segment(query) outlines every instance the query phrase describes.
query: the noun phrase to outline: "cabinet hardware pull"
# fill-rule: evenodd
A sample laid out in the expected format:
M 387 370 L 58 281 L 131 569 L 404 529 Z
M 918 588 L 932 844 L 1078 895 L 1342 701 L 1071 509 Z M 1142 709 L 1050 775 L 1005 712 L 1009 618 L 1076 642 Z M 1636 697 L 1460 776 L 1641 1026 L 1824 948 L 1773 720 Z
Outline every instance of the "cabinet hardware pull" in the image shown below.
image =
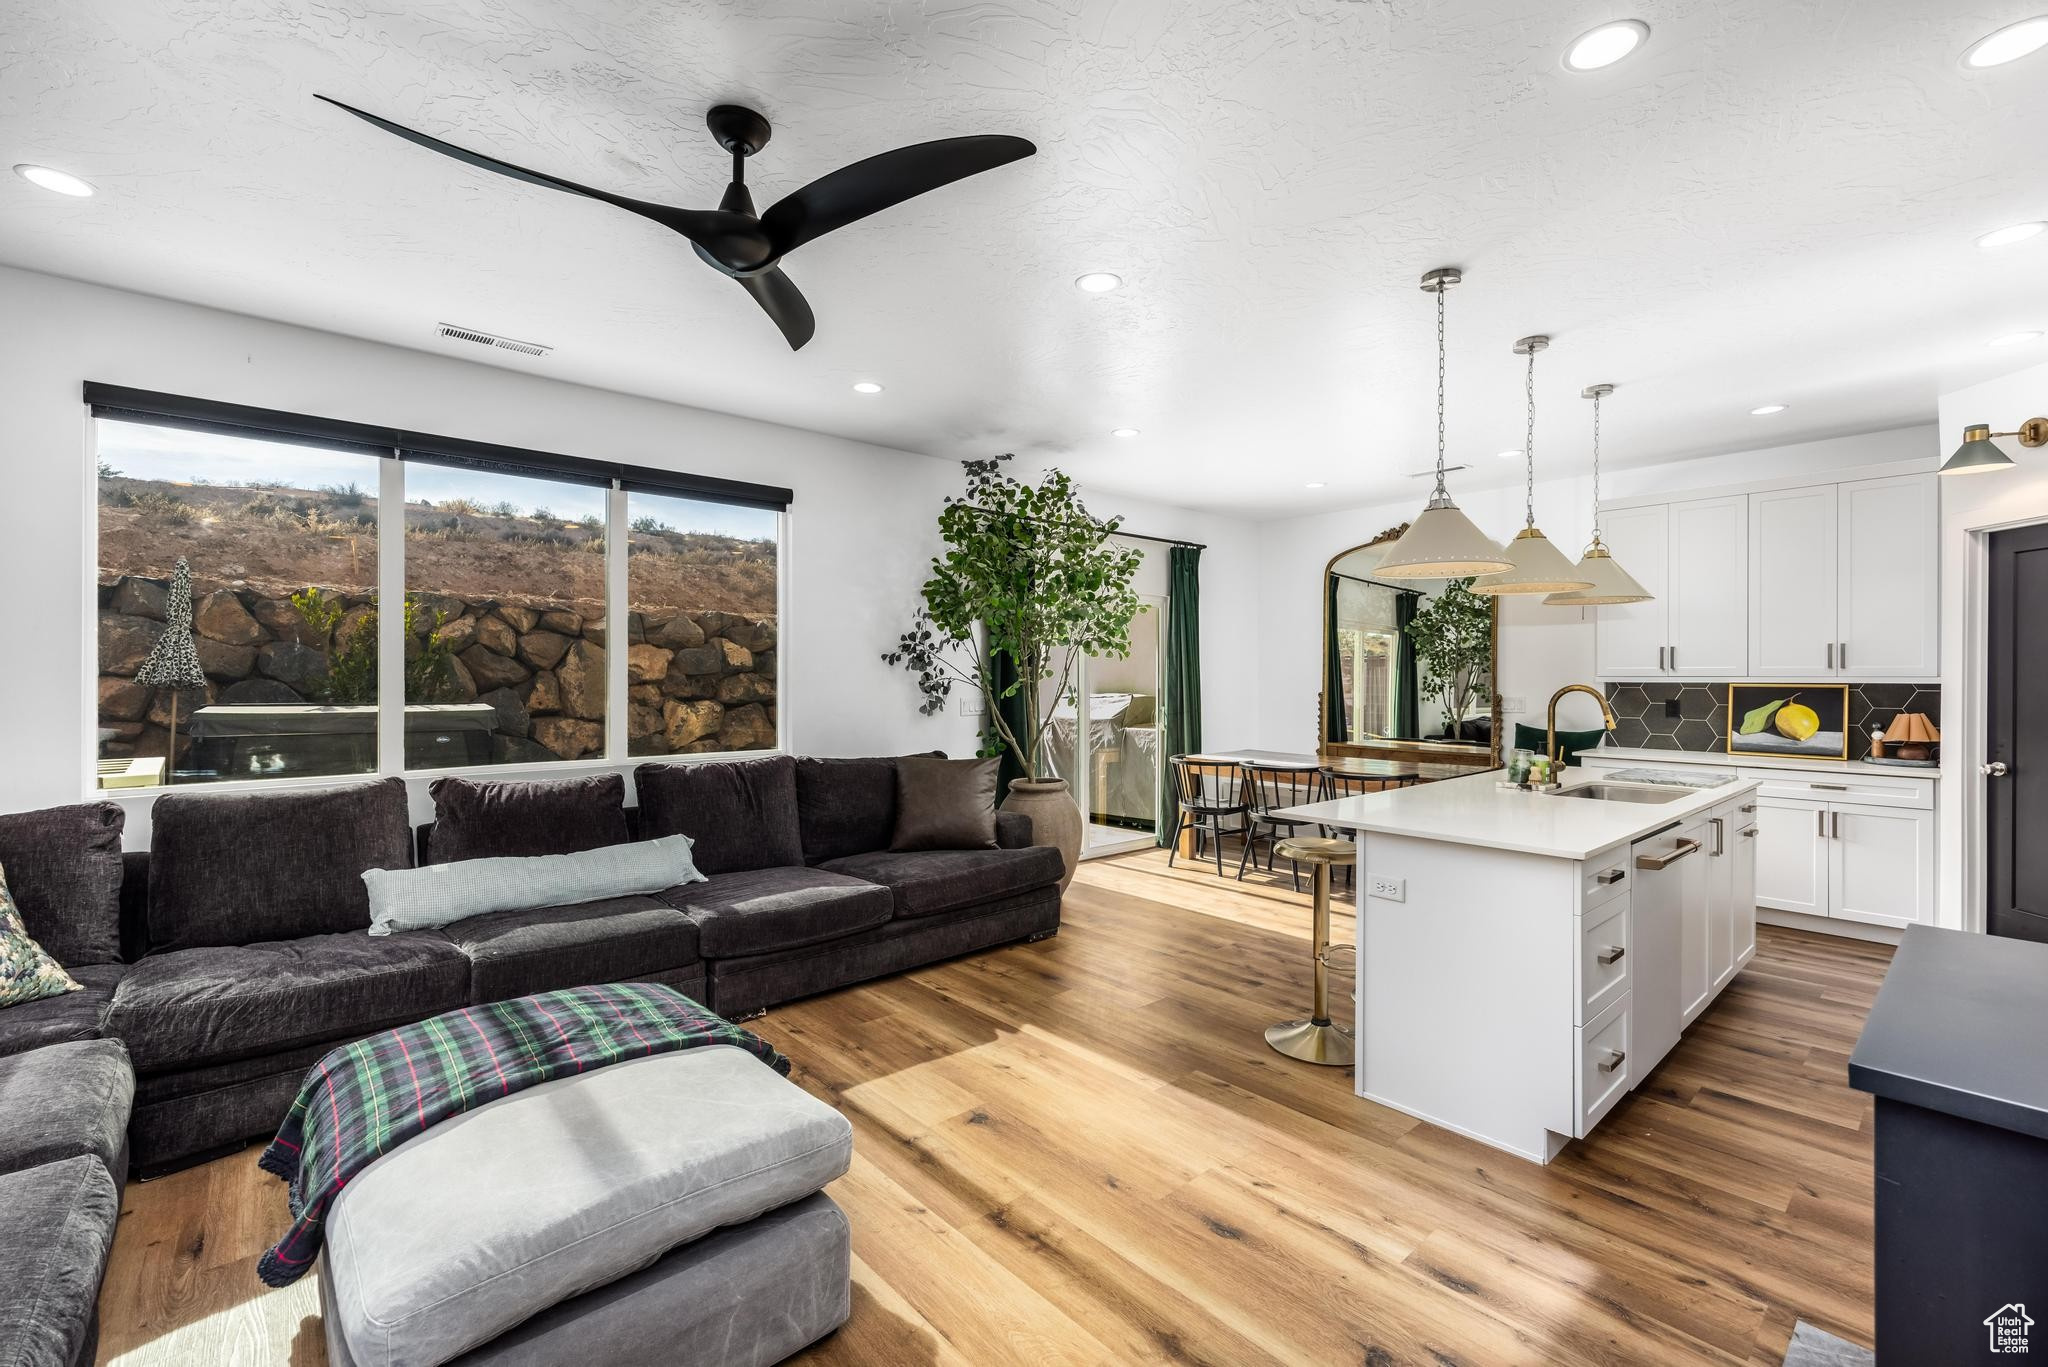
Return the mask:
M 1658 668 L 1660 671 L 1666 668 L 1665 661 L 1668 647 L 1659 646 L 1659 661 Z
M 1739 809 L 1742 813 L 1747 814 L 1754 813 L 1757 809 L 1757 804 L 1752 802 L 1747 804 L 1742 805 Z
M 1625 871 L 1619 868 L 1610 868 L 1599 873 L 1596 877 L 1595 882 L 1604 886 L 1611 886 L 1622 881 L 1625 877 Z
M 1848 663 L 1846 641 L 1839 644 L 1837 651 L 1837 657 L 1840 668 L 1844 670 L 1848 669 Z
M 1608 1057 L 1600 1061 L 1598 1065 L 1599 1070 L 1604 1073 L 1611 1072 L 1620 1066 L 1625 1061 L 1627 1056 L 1626 1051 L 1614 1050 L 1605 1050 Z
M 1848 791 L 1848 785 L 1840 784 L 1814 782 L 1809 785 L 1813 789 L 1831 791 Z
M 1816 808 L 1817 834 L 1820 838 L 1827 838 L 1826 810 Z
M 1658 871 L 1663 869 L 1683 858 L 1698 852 L 1702 847 L 1701 842 L 1694 840 L 1687 839 L 1679 841 L 1674 849 L 1668 854 L 1659 856 L 1647 855 L 1636 856 L 1635 865 L 1639 870 Z
M 1721 817 L 1710 818 L 1710 823 L 1714 831 L 1715 843 L 1710 855 L 1716 857 L 1722 856 L 1725 852 L 1725 822 Z
M 1756 837 L 1759 829 L 1755 826 L 1750 826 L 1739 833 L 1745 837 Z
M 1833 812 L 1831 815 L 1831 827 L 1830 834 L 1832 838 L 1840 839 L 1839 824 L 1840 812 Z
M 1603 966 L 1610 966 L 1622 959 L 1625 955 L 1626 951 L 1625 947 L 1613 946 L 1606 946 L 1596 956 L 1599 964 Z
M 1669 648 L 1669 667 L 1672 671 L 1676 671 L 1677 667 L 1677 654 L 1675 644 Z
M 1826 648 L 1826 668 L 1832 671 L 1835 667 L 1835 643 L 1829 642 Z

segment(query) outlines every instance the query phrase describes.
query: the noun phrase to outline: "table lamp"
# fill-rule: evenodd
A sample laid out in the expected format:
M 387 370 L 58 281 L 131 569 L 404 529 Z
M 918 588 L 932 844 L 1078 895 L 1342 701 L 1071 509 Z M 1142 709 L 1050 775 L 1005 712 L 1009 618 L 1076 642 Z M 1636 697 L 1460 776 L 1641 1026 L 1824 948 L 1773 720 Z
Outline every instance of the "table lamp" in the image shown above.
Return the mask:
M 1882 740 L 1893 748 L 1894 755 L 1900 759 L 1923 761 L 1932 758 L 1931 747 L 1940 741 L 1940 733 L 1923 713 L 1903 712 L 1894 717 Z

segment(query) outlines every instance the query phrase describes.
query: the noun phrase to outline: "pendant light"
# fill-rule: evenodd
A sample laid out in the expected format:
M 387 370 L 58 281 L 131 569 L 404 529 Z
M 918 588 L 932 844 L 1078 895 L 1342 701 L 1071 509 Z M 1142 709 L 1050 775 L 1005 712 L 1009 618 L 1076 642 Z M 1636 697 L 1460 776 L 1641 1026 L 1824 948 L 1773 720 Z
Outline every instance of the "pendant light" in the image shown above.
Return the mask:
M 1437 296 L 1437 450 L 1434 495 L 1374 571 L 1375 578 L 1394 580 L 1439 579 L 1492 574 L 1515 569 L 1513 562 L 1452 503 L 1445 486 L 1445 294 L 1462 279 L 1460 270 L 1440 267 L 1423 275 L 1420 288 Z
M 1577 567 L 1578 576 L 1590 582 L 1589 588 L 1551 594 L 1544 600 L 1547 605 L 1571 606 L 1615 605 L 1649 601 L 1654 597 L 1615 561 L 1601 539 L 1599 527 L 1599 465 L 1600 443 L 1599 411 L 1600 399 L 1613 392 L 1613 384 L 1597 384 L 1582 390 L 1582 397 L 1593 400 L 1593 522 L 1592 538 Z
M 1508 595 L 1567 592 L 1591 589 L 1593 583 L 1573 566 L 1570 560 L 1536 527 L 1533 514 L 1533 462 L 1535 403 L 1534 374 L 1536 354 L 1549 346 L 1548 336 L 1534 335 L 1519 339 L 1514 345 L 1515 354 L 1527 356 L 1525 391 L 1527 422 L 1525 437 L 1525 527 L 1504 548 L 1514 567 L 1505 573 L 1480 578 L 1470 585 L 1471 593 L 1483 595 Z

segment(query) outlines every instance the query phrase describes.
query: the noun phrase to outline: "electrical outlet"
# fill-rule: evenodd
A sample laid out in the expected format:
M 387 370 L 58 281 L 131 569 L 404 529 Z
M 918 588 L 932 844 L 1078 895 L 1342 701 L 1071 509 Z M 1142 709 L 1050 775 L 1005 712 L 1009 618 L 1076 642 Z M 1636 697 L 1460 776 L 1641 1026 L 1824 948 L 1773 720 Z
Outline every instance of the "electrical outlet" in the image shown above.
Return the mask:
M 1405 902 L 1405 880 L 1381 877 L 1371 877 L 1368 881 L 1368 896 L 1375 898 L 1395 902 Z
M 964 716 L 981 716 L 986 714 L 985 700 L 977 694 L 961 696 L 958 701 L 959 713 Z
M 1664 717 L 1669 718 L 1681 718 L 1681 705 L 1679 699 L 1675 696 L 1666 700 L 1664 706 Z
M 1526 702 L 1524 698 L 1508 696 L 1500 699 L 1502 715 L 1518 715 L 1527 712 Z

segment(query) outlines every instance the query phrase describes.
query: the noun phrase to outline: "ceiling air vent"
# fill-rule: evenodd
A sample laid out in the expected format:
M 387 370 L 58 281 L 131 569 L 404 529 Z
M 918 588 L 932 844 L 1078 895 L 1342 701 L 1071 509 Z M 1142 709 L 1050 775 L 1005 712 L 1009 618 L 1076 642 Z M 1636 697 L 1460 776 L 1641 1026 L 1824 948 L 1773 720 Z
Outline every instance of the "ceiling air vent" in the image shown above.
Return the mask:
M 507 350 L 530 356 L 540 357 L 549 354 L 553 348 L 546 345 L 506 338 L 472 329 L 442 323 L 437 326 L 437 335 L 445 339 L 460 340 L 494 348 Z

